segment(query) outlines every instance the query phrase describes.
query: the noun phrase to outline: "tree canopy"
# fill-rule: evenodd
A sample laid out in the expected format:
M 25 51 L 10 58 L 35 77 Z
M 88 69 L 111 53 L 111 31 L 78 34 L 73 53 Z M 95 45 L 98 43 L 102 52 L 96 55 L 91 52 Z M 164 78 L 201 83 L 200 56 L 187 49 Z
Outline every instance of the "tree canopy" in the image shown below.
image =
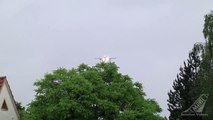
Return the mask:
M 199 78 L 200 85 L 199 85 L 198 89 L 195 90 L 198 91 L 202 94 L 209 94 L 208 101 L 207 99 L 206 107 L 204 110 L 205 113 L 208 114 L 208 117 L 205 117 L 204 120 L 211 120 L 213 117 L 213 85 L 212 87 L 213 83 L 213 11 L 210 12 L 210 13 L 205 16 L 205 20 L 203 32 L 204 36 L 206 40 L 205 44 L 205 48 L 203 54 L 203 60 L 202 60 L 200 69 Z
M 143 91 L 142 84 L 138 82 L 133 82 L 131 78 L 127 75 L 123 75 L 118 72 L 118 66 L 114 63 L 102 63 L 95 64 L 95 66 L 91 67 L 85 64 L 82 64 L 76 68 L 70 69 L 60 68 L 50 73 L 45 74 L 44 78 L 36 82 L 35 81 L 36 91 L 35 99 L 30 103 L 25 116 L 24 119 L 29 120 L 81 120 L 85 119 L 94 120 L 134 120 L 138 119 L 143 120 L 162 120 L 164 119 L 157 114 L 162 110 L 154 99 L 148 99 L 144 98 L 145 94 Z
M 173 83 L 173 89 L 168 93 L 169 99 L 167 100 L 168 102 L 168 109 L 170 113 L 169 119 L 172 120 L 179 120 L 177 119 L 186 120 L 184 119 L 186 118 L 181 118 L 181 113 L 187 109 L 192 105 L 195 100 L 194 99 L 195 94 L 193 93 L 193 89 L 195 89 L 198 84 L 197 80 L 198 72 L 201 60 L 201 58 L 200 54 L 202 51 L 202 45 L 198 44 L 195 44 L 192 50 L 189 54 L 189 59 L 188 57 L 187 62 L 184 62 L 184 66 L 182 67 L 180 67 L 180 72 L 177 76 L 177 77 Z M 193 120 L 196 118 L 192 117 L 187 117 L 186 119 L 189 120 Z
M 185 119 L 189 120 L 190 119 L 194 120 L 195 118 L 199 120 L 212 120 L 213 116 L 213 101 L 213 85 L 212 87 L 213 81 L 213 12 L 211 12 L 205 16 L 205 20 L 204 27 L 203 31 L 204 37 L 206 40 L 204 44 L 196 44 L 199 46 L 192 49 L 201 47 L 200 48 L 202 49 L 198 49 L 198 52 L 191 52 L 187 61 L 189 63 L 184 63 L 184 67 L 179 70 L 182 71 L 178 74 L 177 78 L 174 82 L 173 87 L 173 92 L 172 89 L 169 93 L 168 105 L 170 113 L 170 120 L 182 119 L 184 120 Z M 196 100 L 201 94 L 208 94 L 209 97 L 208 97 L 206 105 L 203 111 L 203 113 L 208 114 L 208 116 L 199 116 L 195 115 L 194 117 L 192 116 L 185 118 L 181 118 L 180 114 Z M 194 57 L 189 57 L 195 53 L 199 53 Z M 194 67 L 195 64 L 198 67 Z

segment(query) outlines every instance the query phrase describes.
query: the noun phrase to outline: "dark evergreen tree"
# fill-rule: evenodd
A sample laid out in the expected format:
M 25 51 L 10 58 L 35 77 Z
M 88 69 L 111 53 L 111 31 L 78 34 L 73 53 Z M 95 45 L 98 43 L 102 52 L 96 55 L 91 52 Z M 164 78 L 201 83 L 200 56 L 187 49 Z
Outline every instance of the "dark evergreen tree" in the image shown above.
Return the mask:
M 180 72 L 177 76 L 177 77 L 173 83 L 173 90 L 169 90 L 171 91 L 168 93 L 169 99 L 167 100 L 168 102 L 168 109 L 170 112 L 169 120 L 177 120 L 179 119 L 184 120 L 184 118 L 181 118 L 181 113 L 192 105 L 194 100 L 193 99 L 192 89 L 196 86 L 196 81 L 197 75 L 199 68 L 201 59 L 200 54 L 202 46 L 199 44 L 195 44 L 194 48 L 192 50 L 189 54 L 189 59 L 188 57 L 187 62 L 184 62 L 184 66 L 182 67 L 180 67 Z M 187 118 L 187 120 L 188 120 L 191 118 Z
M 194 50 L 189 54 L 189 58 L 187 61 L 187 65 L 184 61 L 184 67 L 180 69 L 180 73 L 178 74 L 176 79 L 173 84 L 173 90 L 172 90 L 168 93 L 169 97 L 168 102 L 168 109 L 171 113 L 169 119 L 171 120 L 175 120 L 179 119 L 184 120 L 184 119 L 189 120 L 193 120 L 195 119 L 195 117 L 191 118 L 187 117 L 188 118 L 181 118 L 181 115 L 182 111 L 186 110 L 192 103 L 196 99 L 202 94 L 209 94 L 209 96 L 205 107 L 203 113 L 208 114 L 208 116 L 206 117 L 196 117 L 196 118 L 198 120 L 212 120 L 213 116 L 213 84 L 213 12 L 211 12 L 205 16 L 205 20 L 203 32 L 205 39 L 206 40 L 204 45 L 203 46 L 198 44 L 193 48 Z

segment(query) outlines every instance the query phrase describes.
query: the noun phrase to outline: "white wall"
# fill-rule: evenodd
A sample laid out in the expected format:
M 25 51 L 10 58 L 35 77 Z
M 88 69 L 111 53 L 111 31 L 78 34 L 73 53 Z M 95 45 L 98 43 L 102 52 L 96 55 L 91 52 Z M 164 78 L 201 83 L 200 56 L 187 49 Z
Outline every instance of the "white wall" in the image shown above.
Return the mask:
M 1 88 L 0 97 L 0 120 L 18 120 L 18 118 L 16 114 L 16 112 L 13 106 L 13 103 L 9 94 L 7 90 L 6 83 L 4 83 L 2 90 Z M 8 109 L 7 111 L 3 111 L 1 108 L 4 100 L 5 99 Z

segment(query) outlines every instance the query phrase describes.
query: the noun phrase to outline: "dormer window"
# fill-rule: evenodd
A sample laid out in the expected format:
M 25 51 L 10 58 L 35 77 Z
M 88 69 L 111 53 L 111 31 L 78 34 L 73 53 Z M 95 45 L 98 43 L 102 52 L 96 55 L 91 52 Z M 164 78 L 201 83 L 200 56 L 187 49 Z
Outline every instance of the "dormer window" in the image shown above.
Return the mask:
M 2 106 L 1 105 L 1 110 L 6 111 L 8 110 L 8 108 L 5 100 L 4 99 Z

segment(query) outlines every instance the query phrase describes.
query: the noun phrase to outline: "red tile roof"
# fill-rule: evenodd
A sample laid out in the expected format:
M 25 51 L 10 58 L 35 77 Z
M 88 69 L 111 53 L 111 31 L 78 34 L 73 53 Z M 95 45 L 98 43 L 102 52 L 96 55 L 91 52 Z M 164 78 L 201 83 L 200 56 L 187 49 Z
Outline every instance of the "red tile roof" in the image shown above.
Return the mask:
M 0 75 L 0 92 L 1 90 L 1 89 L 6 79 L 6 77 L 5 76 L 1 77 Z

